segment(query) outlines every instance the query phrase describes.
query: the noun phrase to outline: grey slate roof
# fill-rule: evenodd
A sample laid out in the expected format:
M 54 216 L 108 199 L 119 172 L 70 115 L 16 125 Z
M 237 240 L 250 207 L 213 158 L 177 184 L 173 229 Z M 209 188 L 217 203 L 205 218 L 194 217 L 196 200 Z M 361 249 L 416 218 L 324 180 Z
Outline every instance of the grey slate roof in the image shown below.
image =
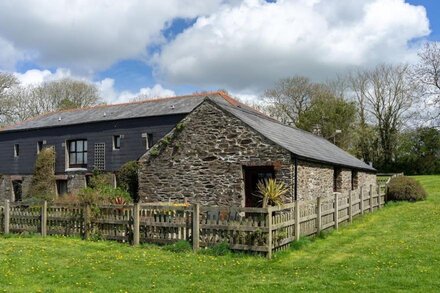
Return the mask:
M 89 108 L 50 113 L 0 130 L 0 134 L 4 132 L 71 125 L 104 121 L 178 114 L 188 114 L 206 99 L 213 101 L 222 108 L 230 113 L 270 140 L 301 158 L 310 159 L 322 162 L 367 170 L 375 171 L 374 168 L 339 148 L 325 139 L 302 130 L 284 125 L 273 119 L 266 116 L 247 106 L 240 103 L 221 93 L 201 94 L 171 98 L 158 99 L 132 103 L 101 106 Z
M 231 105 L 224 100 L 213 98 L 212 100 L 222 108 L 232 114 L 258 132 L 275 143 L 301 158 L 305 158 L 328 163 L 344 166 L 353 167 L 366 170 L 376 171 L 373 167 L 351 155 L 322 137 L 310 133 L 299 129 L 287 126 L 277 121 L 246 109 Z
M 12 131 L 29 129 L 53 127 L 71 125 L 95 122 L 135 118 L 176 114 L 186 114 L 190 112 L 203 101 L 206 96 L 210 97 L 213 95 L 194 95 L 178 97 L 158 99 L 132 103 L 109 105 L 99 106 L 83 109 L 79 109 L 55 112 L 43 115 L 18 124 L 7 127 L 0 131 Z

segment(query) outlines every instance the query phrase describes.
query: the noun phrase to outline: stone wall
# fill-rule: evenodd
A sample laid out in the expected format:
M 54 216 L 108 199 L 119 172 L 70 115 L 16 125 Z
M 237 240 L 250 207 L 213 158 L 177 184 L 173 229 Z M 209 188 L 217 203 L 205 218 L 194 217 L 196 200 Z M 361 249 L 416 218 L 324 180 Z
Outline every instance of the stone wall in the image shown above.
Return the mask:
M 11 175 L 1 175 L 0 178 L 0 201 L 3 201 L 7 199 L 11 201 L 15 201 L 15 196 L 13 190 L 13 186 L 12 181 L 19 180 L 17 181 L 22 181 L 22 194 L 23 198 L 25 198 L 29 191 L 30 186 L 32 179 L 32 175 L 25 175 L 21 176 Z
M 155 202 L 160 201 L 182 201 L 184 197 L 190 197 L 189 202 L 200 202 L 204 204 L 224 206 L 244 206 L 244 189 L 243 166 L 262 166 L 275 165 L 275 178 L 284 182 L 292 190 L 292 169 L 290 153 L 254 131 L 237 118 L 221 109 L 210 101 L 205 101 L 179 124 L 174 132 L 163 139 L 166 143 L 158 144 L 164 146 L 154 148 L 140 159 L 139 193 L 141 201 Z M 285 200 L 287 201 L 291 199 L 290 193 Z
M 368 189 L 370 185 L 373 185 L 373 188 L 376 188 L 377 184 L 377 180 L 376 175 L 375 173 L 360 171 L 358 173 L 359 187 L 363 186 L 364 189 Z
M 86 187 L 86 177 L 84 172 L 72 173 L 74 172 L 69 172 L 68 176 L 67 177 L 67 187 L 68 193 L 76 193 L 80 191 L 82 189 Z
M 32 179 L 32 175 L 2 175 L 0 179 L 0 201 L 3 201 L 7 199 L 14 203 L 15 199 L 12 185 L 12 181 L 17 180 L 22 181 L 22 195 L 23 199 L 30 198 L 29 190 Z M 63 178 L 67 180 L 68 192 L 77 192 L 86 186 L 86 179 L 84 174 L 72 174 L 68 175 L 64 175 Z
M 4 175 L 0 175 L 0 201 L 2 202 L 7 199 L 12 201 L 13 199 L 12 184 L 10 178 L 10 176 Z
M 322 196 L 333 193 L 333 174 L 334 170 L 333 166 L 321 164 L 302 161 L 298 161 L 298 167 L 297 165 L 298 174 L 297 178 L 298 182 L 298 187 L 297 192 L 299 200 L 309 200 L 317 198 L 318 196 Z
M 314 163 L 303 161 L 298 161 L 298 198 L 301 200 L 310 200 L 315 199 L 319 196 L 329 196 L 333 191 L 333 178 L 335 170 L 334 166 L 318 163 Z M 345 193 L 352 189 L 351 178 L 352 180 L 352 170 L 347 168 L 339 168 L 340 172 L 340 176 L 338 186 L 338 191 Z M 368 189 L 371 183 L 375 188 L 376 184 L 376 174 L 358 170 L 357 174 L 358 178 L 358 189 L 361 185 L 366 189 Z

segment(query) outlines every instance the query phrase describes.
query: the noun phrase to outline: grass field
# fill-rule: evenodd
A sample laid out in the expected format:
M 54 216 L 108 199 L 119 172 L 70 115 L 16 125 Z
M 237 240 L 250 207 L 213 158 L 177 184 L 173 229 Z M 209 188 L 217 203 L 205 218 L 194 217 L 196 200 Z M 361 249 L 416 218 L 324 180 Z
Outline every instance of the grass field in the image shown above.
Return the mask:
M 385 208 L 375 213 L 356 220 L 352 224 L 330 234 L 324 239 L 319 238 L 314 241 L 302 240 L 299 248 L 278 254 L 270 261 L 261 257 L 237 255 L 215 256 L 190 253 L 173 253 L 154 246 L 134 248 L 126 245 L 109 242 L 95 242 L 64 238 L 14 237 L 0 239 L 0 291 L 14 292 L 139 292 L 151 290 L 164 291 L 227 292 L 235 291 L 248 292 L 259 291 L 263 292 L 282 291 L 323 291 L 330 292 L 369 291 L 399 291 L 438 292 L 440 284 L 440 176 L 416 176 L 430 194 L 426 202 L 390 204 Z

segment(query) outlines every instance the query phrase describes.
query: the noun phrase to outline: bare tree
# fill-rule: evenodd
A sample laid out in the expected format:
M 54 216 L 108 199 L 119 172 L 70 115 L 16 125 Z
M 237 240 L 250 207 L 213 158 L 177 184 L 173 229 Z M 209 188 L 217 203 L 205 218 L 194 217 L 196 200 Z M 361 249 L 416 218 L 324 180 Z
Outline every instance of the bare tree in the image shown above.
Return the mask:
M 307 110 L 309 109 L 312 103 L 313 97 L 321 86 L 312 82 L 308 78 L 300 76 L 294 76 L 296 77 L 285 78 L 278 81 L 274 87 L 265 91 L 264 95 L 264 99 L 269 105 L 266 110 L 270 113 L 271 116 L 279 120 L 283 123 L 296 125 L 298 121 L 299 116 Z
M 13 101 L 10 96 L 13 88 L 18 85 L 18 81 L 16 77 L 12 74 L 6 73 L 0 73 L 0 124 L 3 124 L 7 122 L 8 117 L 11 113 L 11 108 L 13 105 Z
M 434 111 L 431 118 L 437 119 L 440 118 L 440 49 L 440 43 L 426 43 L 424 48 L 418 53 L 419 58 L 419 62 L 414 68 L 415 78 L 424 89 L 424 93 L 426 97 L 426 103 L 430 109 L 434 109 Z
M 96 86 L 85 81 L 75 80 L 66 78 L 61 80 L 53 81 L 45 83 L 34 90 L 33 97 L 40 101 L 41 112 L 47 112 L 55 110 L 61 110 L 75 108 L 81 108 L 96 105 L 101 101 Z
M 365 131 L 369 130 L 368 122 L 372 123 L 376 128 L 380 147 L 382 154 L 382 163 L 387 166 L 392 162 L 398 131 L 405 121 L 409 116 L 411 108 L 419 94 L 417 86 L 413 83 L 409 77 L 410 71 L 407 65 L 380 65 L 371 70 L 359 71 L 351 75 L 350 80 L 352 90 L 358 102 L 360 125 Z M 367 150 L 369 144 L 365 144 L 363 152 Z
M 9 100 L 11 101 L 9 104 L 9 111 L 5 118 L 5 123 L 12 123 L 22 121 L 42 114 L 47 112 L 43 112 L 39 105 L 40 102 L 34 95 L 35 88 L 30 86 L 17 86 L 12 89 L 9 94 Z
M 69 79 L 63 79 L 61 80 L 48 82 L 36 87 L 29 86 L 27 87 L 21 86 L 16 82 L 8 89 L 7 94 L 0 98 L 0 103 L 2 106 L 0 112 L 0 122 L 7 123 L 12 123 L 25 120 L 35 116 L 55 111 L 75 108 L 79 108 L 96 105 L 100 100 L 96 86 L 87 82 Z

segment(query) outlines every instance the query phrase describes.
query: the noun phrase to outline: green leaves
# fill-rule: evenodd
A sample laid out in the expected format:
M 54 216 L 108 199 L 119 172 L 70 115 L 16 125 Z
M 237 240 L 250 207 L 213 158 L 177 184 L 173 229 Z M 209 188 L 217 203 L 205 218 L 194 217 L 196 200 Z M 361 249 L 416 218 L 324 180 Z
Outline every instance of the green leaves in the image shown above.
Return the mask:
M 263 199 L 263 207 L 267 207 L 269 205 L 273 206 L 276 205 L 281 205 L 283 202 L 282 197 L 290 191 L 283 182 L 280 182 L 275 179 L 270 178 L 270 179 L 265 180 L 258 182 L 257 187 L 258 193 Z

